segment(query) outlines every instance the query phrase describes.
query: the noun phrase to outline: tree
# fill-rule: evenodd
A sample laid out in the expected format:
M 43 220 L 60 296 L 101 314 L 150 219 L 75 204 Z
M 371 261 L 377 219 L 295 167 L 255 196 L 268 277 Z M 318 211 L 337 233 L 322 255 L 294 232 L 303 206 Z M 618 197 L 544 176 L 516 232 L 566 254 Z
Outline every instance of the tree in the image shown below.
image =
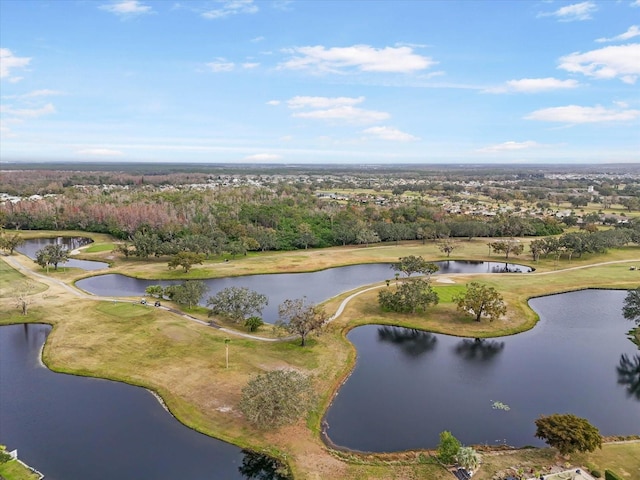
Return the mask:
M 377 243 L 381 241 L 377 233 L 373 230 L 365 227 L 360 229 L 357 234 L 356 242 L 359 244 L 364 244 L 367 248 L 370 243 Z
M 416 280 L 403 282 L 392 290 L 390 287 L 379 292 L 378 297 L 379 305 L 384 309 L 390 311 L 408 313 L 416 313 L 419 311 L 425 311 L 430 305 L 438 303 L 439 299 L 437 293 L 432 289 L 429 281 L 422 279 L 414 279 Z
M 470 314 L 475 316 L 475 320 L 479 322 L 482 316 L 488 317 L 492 321 L 498 318 L 506 313 L 506 307 L 501 295 L 493 288 L 476 282 L 472 282 L 467 285 L 466 293 L 457 296 L 453 299 L 457 304 L 457 308 L 459 312 Z
M 10 255 L 13 255 L 15 249 L 19 246 L 25 242 L 25 241 L 18 233 L 11 235 L 0 234 L 0 249 L 8 251 Z
M 490 243 L 490 247 L 494 252 L 499 253 L 505 253 L 505 259 L 508 260 L 510 254 L 519 255 L 524 251 L 524 245 L 518 241 L 513 239 L 506 241 L 498 241 Z
M 311 226 L 307 223 L 300 223 L 297 227 L 297 231 L 298 237 L 297 242 L 301 245 L 307 250 L 309 245 L 313 246 L 317 243 L 317 239 L 313 231 Z
M 456 460 L 459 465 L 467 470 L 474 470 L 479 466 L 480 460 L 478 453 L 471 447 L 461 446 L 456 456 Z
M 640 287 L 636 287 L 638 288 L 629 290 L 625 298 L 622 312 L 625 319 L 635 321 L 638 326 L 640 326 Z
M 168 267 L 171 269 L 175 269 L 179 266 L 182 267 L 185 273 L 188 273 L 192 266 L 196 264 L 203 264 L 205 259 L 205 255 L 201 253 L 196 253 L 188 251 L 181 251 L 174 255 L 168 263 Z
M 14 302 L 17 308 L 21 309 L 21 315 L 28 315 L 28 309 L 32 302 L 33 298 L 34 289 L 33 285 L 26 282 L 22 282 L 18 287 L 14 298 Z
M 427 261 L 421 256 L 410 255 L 405 257 L 400 257 L 399 262 L 392 264 L 391 268 L 396 271 L 405 273 L 409 277 L 416 272 L 428 276 L 438 271 L 439 267 L 435 264 Z
M 207 300 L 207 306 L 211 308 L 209 315 L 221 315 L 230 319 L 237 323 L 244 321 L 247 318 L 254 315 L 261 315 L 263 310 L 268 304 L 267 296 L 251 290 L 246 287 L 229 287 L 222 290 Z
M 266 373 L 260 374 L 250 380 L 242 390 L 242 395 L 238 407 L 248 421 L 255 426 L 262 429 L 278 427 L 282 425 L 294 423 L 310 410 L 313 400 L 313 390 L 311 380 L 297 371 L 275 370 Z
M 244 325 L 248 328 L 250 332 L 254 332 L 258 330 L 264 323 L 261 317 L 256 316 L 252 316 L 248 318 L 245 321 Z
M 446 254 L 448 258 L 450 255 L 454 250 L 458 248 L 458 247 L 457 243 L 449 239 L 445 239 L 439 242 L 438 243 L 438 247 L 441 252 Z
M 145 293 L 153 297 L 161 298 L 164 296 L 165 292 L 165 288 L 160 285 L 151 285 L 147 287 L 146 286 Z
M 52 244 L 44 247 L 36 252 L 36 263 L 47 270 L 49 265 L 53 265 L 55 270 L 57 270 L 58 264 L 68 262 L 68 250 L 59 244 Z
M 443 463 L 448 465 L 454 463 L 461 447 L 461 443 L 448 431 L 444 431 L 440 433 L 440 442 L 437 448 L 437 458 Z
M 547 416 L 542 416 L 535 421 L 537 429 L 535 435 L 538 438 L 545 440 L 548 445 L 556 449 L 563 455 L 568 455 L 574 452 L 591 452 L 602 446 L 602 438 L 598 429 L 589 423 L 586 419 L 578 417 L 572 414 L 554 414 Z
M 315 305 L 306 303 L 306 297 L 293 300 L 287 298 L 279 307 L 279 319 L 277 324 L 293 334 L 301 336 L 301 346 L 305 346 L 307 336 L 314 331 L 319 331 L 328 319 L 328 316 L 322 307 Z
M 198 304 L 201 299 L 208 289 L 207 285 L 203 282 L 198 280 L 189 280 L 179 285 L 171 285 L 165 289 L 165 294 L 172 300 L 180 304 L 186 305 L 190 308 Z

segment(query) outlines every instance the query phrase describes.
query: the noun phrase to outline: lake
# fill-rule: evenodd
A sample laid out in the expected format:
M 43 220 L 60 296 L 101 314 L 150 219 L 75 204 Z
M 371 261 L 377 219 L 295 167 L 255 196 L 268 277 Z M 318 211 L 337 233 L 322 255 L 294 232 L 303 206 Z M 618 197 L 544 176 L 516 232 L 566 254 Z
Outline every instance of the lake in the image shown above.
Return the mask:
M 17 448 L 21 459 L 45 474 L 47 480 L 110 480 L 122 478 L 165 480 L 237 479 L 260 478 L 267 480 L 286 480 L 275 472 L 276 462 L 271 458 L 256 454 L 199 433 L 183 425 L 165 411 L 153 395 L 145 389 L 107 380 L 54 373 L 40 363 L 41 348 L 50 330 L 49 326 L 38 324 L 0 326 L 0 441 L 11 449 Z
M 92 243 L 92 239 L 80 237 L 57 237 L 53 238 L 37 238 L 25 240 L 26 241 L 15 250 L 35 260 L 37 252 L 48 245 L 55 244 L 59 244 L 71 252 L 74 250 Z M 59 264 L 58 268 L 72 267 L 90 271 L 108 268 L 110 264 L 103 262 L 82 260 L 70 258 L 67 262 Z
M 204 306 L 208 297 L 228 287 L 245 287 L 267 296 L 270 304 L 263 310 L 263 318 L 266 322 L 273 323 L 278 319 L 278 306 L 285 300 L 305 296 L 310 303 L 319 303 L 344 292 L 369 284 L 394 278 L 394 271 L 389 264 L 377 264 L 364 264 L 332 268 L 315 272 L 283 274 L 254 275 L 203 280 L 210 289 L 201 302 Z M 159 284 L 165 286 L 181 282 L 138 279 L 118 274 L 107 274 L 86 278 L 76 282 L 76 286 L 90 293 L 100 296 L 144 296 L 146 287 Z M 530 272 L 531 268 L 523 265 L 507 264 L 503 262 L 456 261 L 434 262 L 441 268 L 437 274 L 470 273 L 500 273 L 506 270 L 510 272 Z
M 359 353 L 354 371 L 339 391 L 326 415 L 328 438 L 337 445 L 357 450 L 378 452 L 437 447 L 440 431 L 449 430 L 464 444 L 506 444 L 514 446 L 543 445 L 535 436 L 534 420 L 541 414 L 570 413 L 586 418 L 605 435 L 640 434 L 640 357 L 638 349 L 625 335 L 634 325 L 622 317 L 621 310 L 626 291 L 587 290 L 532 299 L 529 304 L 540 316 L 540 321 L 532 330 L 512 336 L 478 341 L 396 327 L 369 325 L 355 328 L 347 335 Z M 494 402 L 501 402 L 509 407 L 509 411 L 494 407 Z

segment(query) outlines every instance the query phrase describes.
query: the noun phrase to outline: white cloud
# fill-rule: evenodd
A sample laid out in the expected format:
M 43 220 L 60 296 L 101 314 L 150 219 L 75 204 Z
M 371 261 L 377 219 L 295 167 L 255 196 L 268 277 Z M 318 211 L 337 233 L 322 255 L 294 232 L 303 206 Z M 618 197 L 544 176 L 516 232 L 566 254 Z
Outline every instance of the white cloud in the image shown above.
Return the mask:
M 263 36 L 259 36 L 252 38 L 250 41 L 253 43 L 258 43 L 264 41 L 265 37 Z
M 568 106 L 547 108 L 534 111 L 524 118 L 529 120 L 533 120 L 571 124 L 597 123 L 619 121 L 629 121 L 640 117 L 640 110 L 626 109 L 609 109 L 601 106 L 587 107 L 573 105 Z
M 500 144 L 493 145 L 482 148 L 477 150 L 478 152 L 485 153 L 492 153 L 505 152 L 516 151 L 539 147 L 542 145 L 534 141 L 528 141 L 520 142 L 512 141 L 508 141 Z
M 258 161 L 256 162 L 271 161 L 283 159 L 281 155 L 264 153 L 263 153 L 259 153 L 261 154 L 255 154 L 244 157 L 244 160 L 249 161 Z
M 298 112 L 293 114 L 294 117 L 332 121 L 340 121 L 353 124 L 361 124 L 374 123 L 388 119 L 391 116 L 385 112 L 376 111 L 357 108 L 352 106 L 345 105 L 321 110 L 316 110 L 305 112 Z
M 553 16 L 564 22 L 575 21 L 582 21 L 592 19 L 591 14 L 595 12 L 598 9 L 594 1 L 586 1 L 584 2 L 578 3 L 562 7 L 555 11 L 551 12 L 544 12 L 537 15 L 540 17 Z
M 36 118 L 44 115 L 51 114 L 56 112 L 55 107 L 50 102 L 44 106 L 40 108 L 29 109 L 25 108 L 20 108 L 16 109 L 11 107 L 4 106 L 0 106 L 0 111 L 1 113 L 20 118 Z
M 92 156 L 107 157 L 120 156 L 124 153 L 118 150 L 103 148 L 89 148 L 87 149 L 77 150 L 76 154 L 81 155 Z
M 367 129 L 363 130 L 363 133 L 373 136 L 379 139 L 391 141 L 405 142 L 418 140 L 418 138 L 410 134 L 401 131 L 393 127 L 381 126 L 371 127 Z
M 368 45 L 356 45 L 349 47 L 340 47 L 326 48 L 322 46 L 311 46 L 297 47 L 284 51 L 294 56 L 278 66 L 284 69 L 309 70 L 320 72 L 345 73 L 351 71 L 372 72 L 408 73 L 424 70 L 437 63 L 428 57 L 422 56 L 414 53 L 412 48 L 406 46 L 398 47 L 388 47 L 377 49 Z
M 374 123 L 388 119 L 391 116 L 385 112 L 370 110 L 355 107 L 353 106 L 363 102 L 366 97 L 328 97 L 296 96 L 287 101 L 287 105 L 291 110 L 309 109 L 306 111 L 298 111 L 293 113 L 292 117 L 324 120 L 329 121 L 338 121 L 353 124 L 365 124 Z
M 640 7 L 640 0 L 634 0 L 631 4 L 632 7 Z
M 22 77 L 11 77 L 11 70 L 17 68 L 22 68 L 27 66 L 30 62 L 32 58 L 26 57 L 18 57 L 14 56 L 10 49 L 4 48 L 0 48 L 0 78 L 5 78 L 11 81 L 13 80 L 16 81 Z
M 99 8 L 108 12 L 125 17 L 130 16 L 152 13 L 152 7 L 143 4 L 138 0 L 123 0 L 108 4 L 100 5 Z
M 211 71 L 216 73 L 221 72 L 228 72 L 234 70 L 235 66 L 234 62 L 229 62 L 222 58 L 218 58 L 215 62 L 211 62 L 206 64 L 211 70 Z
M 216 19 L 238 14 L 256 14 L 259 10 L 258 6 L 253 3 L 253 0 L 222 0 L 222 4 L 221 8 L 215 9 L 202 13 L 201 17 L 208 19 Z
M 528 78 L 517 80 L 513 80 L 507 81 L 504 85 L 483 90 L 486 93 L 508 93 L 512 92 L 535 93 L 547 91 L 570 89 L 578 87 L 579 83 L 575 80 L 561 80 L 550 77 L 545 78 Z
M 621 34 L 614 37 L 608 38 L 602 38 L 596 39 L 596 42 L 601 43 L 608 42 L 623 41 L 628 40 L 637 36 L 640 36 L 640 28 L 636 25 L 632 25 L 627 31 Z
M 254 62 L 245 62 L 247 63 L 243 63 L 242 66 L 245 69 L 253 69 L 258 67 L 259 65 L 260 67 L 260 63 Z
M 41 90 L 36 90 L 20 96 L 22 97 L 20 98 L 30 98 L 48 96 L 56 96 L 65 94 L 63 92 L 49 89 L 39 89 Z
M 323 97 L 301 96 L 296 96 L 287 101 L 288 107 L 292 109 L 305 108 L 327 108 L 341 106 L 361 104 L 365 99 L 365 97 Z
M 273 106 L 277 106 L 280 105 L 281 102 L 278 100 L 271 100 L 267 102 L 267 105 Z
M 576 73 L 581 73 L 587 76 L 602 79 L 610 79 L 618 77 L 625 83 L 635 83 L 637 77 L 640 73 L 640 44 L 629 44 L 625 45 L 611 46 L 583 53 L 577 52 L 561 57 L 559 68 Z

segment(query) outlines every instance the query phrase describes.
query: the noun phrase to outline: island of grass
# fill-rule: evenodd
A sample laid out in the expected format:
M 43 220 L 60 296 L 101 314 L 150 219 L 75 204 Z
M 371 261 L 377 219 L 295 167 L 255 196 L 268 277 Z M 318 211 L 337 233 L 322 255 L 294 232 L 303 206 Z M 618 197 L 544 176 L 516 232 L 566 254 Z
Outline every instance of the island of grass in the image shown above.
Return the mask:
M 150 308 L 128 302 L 103 302 L 68 290 L 75 280 L 93 274 L 69 268 L 66 273 L 44 272 L 23 255 L 4 257 L 1 266 L 15 281 L 0 283 L 2 298 L 0 323 L 41 322 L 54 326 L 44 348 L 43 360 L 54 371 L 107 378 L 143 386 L 158 393 L 175 416 L 191 428 L 240 446 L 286 459 L 296 479 L 333 478 L 358 479 L 417 478 L 442 479 L 443 468 L 429 461 L 427 452 L 414 451 L 385 454 L 365 454 L 331 451 L 320 439 L 320 421 L 332 397 L 355 364 L 355 350 L 344 336 L 355 326 L 372 323 L 396 325 L 467 337 L 490 337 L 514 334 L 534 327 L 538 318 L 526 302 L 531 297 L 588 288 L 637 288 L 640 278 L 630 267 L 640 264 L 640 248 L 633 246 L 610 251 L 607 255 L 591 255 L 559 263 L 551 259 L 542 259 L 535 265 L 536 273 L 523 275 L 454 275 L 454 284 L 433 281 L 442 301 L 425 315 L 384 314 L 377 306 L 375 289 L 354 296 L 350 291 L 324 302 L 327 312 L 334 313 L 346 298 L 352 296 L 341 315 L 330 323 L 322 336 L 312 338 L 306 348 L 299 348 L 299 341 L 263 342 L 234 336 L 228 369 L 225 364 L 226 333 L 185 319 L 166 310 Z M 222 258 L 212 259 L 184 274 L 167 269 L 166 259 L 141 261 L 122 258 L 106 251 L 93 253 L 92 259 L 113 261 L 112 271 L 148 278 L 205 278 L 247 274 L 307 271 L 358 263 L 393 262 L 405 255 L 420 255 L 431 260 L 444 259 L 434 244 L 409 243 L 362 248 L 351 247 L 251 255 L 226 262 Z M 288 367 L 313 375 L 316 391 L 323 393 L 306 421 L 272 431 L 257 431 L 238 415 L 237 408 L 242 388 L 255 373 Z M 508 306 L 507 315 L 499 322 L 476 322 L 457 313 L 452 298 L 470 280 L 480 280 L 501 292 Z M 635 475 L 640 471 L 640 443 L 612 443 L 591 454 L 572 455 L 571 461 L 577 465 L 593 464 L 603 471 L 609 467 Z M 551 449 L 524 449 L 498 455 L 484 454 L 482 467 L 474 478 L 489 479 L 497 472 L 514 465 L 543 467 L 559 460 Z M 26 317 L 12 304 L 13 287 L 24 282 L 33 284 L 36 291 Z M 467 242 L 457 259 L 498 260 L 487 256 L 486 240 Z M 189 371 L 207 372 L 202 375 L 185 375 L 176 365 L 189 365 Z M 190 314 L 207 321 L 205 309 L 194 309 Z M 64 234 L 95 237 L 82 232 L 51 232 L 49 236 Z M 109 237 L 95 240 L 109 243 Z

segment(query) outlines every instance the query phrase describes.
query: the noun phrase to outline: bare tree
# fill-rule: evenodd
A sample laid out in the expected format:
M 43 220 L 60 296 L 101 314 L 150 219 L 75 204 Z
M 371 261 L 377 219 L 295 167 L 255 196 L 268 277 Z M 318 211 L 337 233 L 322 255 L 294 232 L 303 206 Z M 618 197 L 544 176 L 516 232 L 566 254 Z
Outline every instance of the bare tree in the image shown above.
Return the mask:
M 22 282 L 16 290 L 16 293 L 14 299 L 15 306 L 21 310 L 21 314 L 26 316 L 28 313 L 28 307 L 32 304 L 33 300 L 34 286 L 27 282 Z

